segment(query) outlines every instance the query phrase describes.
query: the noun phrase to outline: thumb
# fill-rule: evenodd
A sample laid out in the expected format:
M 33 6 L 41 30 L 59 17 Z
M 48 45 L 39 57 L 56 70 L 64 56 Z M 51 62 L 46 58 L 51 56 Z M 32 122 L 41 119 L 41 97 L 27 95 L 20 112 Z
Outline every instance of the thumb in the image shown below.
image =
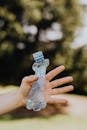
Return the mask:
M 38 80 L 38 77 L 35 75 L 29 75 L 31 76 L 27 76 L 23 78 L 22 83 L 32 83 L 37 80 Z
M 29 75 L 31 76 L 27 76 L 23 78 L 19 91 L 23 96 L 27 96 L 27 95 L 29 92 L 32 86 L 33 82 L 37 80 L 39 78 L 35 75 Z

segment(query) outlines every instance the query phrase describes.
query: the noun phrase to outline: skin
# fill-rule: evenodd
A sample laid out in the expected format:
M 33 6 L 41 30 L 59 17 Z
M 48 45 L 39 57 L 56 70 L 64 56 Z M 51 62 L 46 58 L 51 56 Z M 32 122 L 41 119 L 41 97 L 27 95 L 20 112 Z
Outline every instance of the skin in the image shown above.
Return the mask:
M 38 78 L 38 77 L 34 75 L 32 75 L 24 77 L 21 83 L 20 88 L 17 88 L 19 89 L 8 93 L 2 94 L 0 96 L 0 115 L 4 114 L 21 107 L 26 106 L 26 103 L 28 95 L 32 87 L 32 84 L 39 79 Z M 44 89 L 44 96 L 47 103 L 54 104 L 66 104 L 67 102 L 67 100 L 65 99 L 59 99 L 54 96 L 55 95 L 61 94 L 63 93 L 72 91 L 74 87 L 72 85 L 61 87 L 63 88 L 54 88 L 64 84 L 72 82 L 73 80 L 72 76 L 69 76 L 58 79 L 51 81 L 55 76 L 59 74 L 66 69 L 65 68 L 63 65 L 60 66 L 54 69 L 48 73 L 46 75 L 46 85 Z

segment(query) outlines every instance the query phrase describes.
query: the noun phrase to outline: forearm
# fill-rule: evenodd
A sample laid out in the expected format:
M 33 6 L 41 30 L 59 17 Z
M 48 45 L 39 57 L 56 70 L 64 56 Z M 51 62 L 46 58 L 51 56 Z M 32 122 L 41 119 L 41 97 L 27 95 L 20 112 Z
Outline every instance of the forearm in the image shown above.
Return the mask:
M 16 91 L 9 92 L 5 94 L 1 94 L 0 97 L 0 115 L 4 114 L 18 108 L 22 106 L 22 100 L 21 102 L 22 97 L 19 95 L 18 90 L 14 90 Z

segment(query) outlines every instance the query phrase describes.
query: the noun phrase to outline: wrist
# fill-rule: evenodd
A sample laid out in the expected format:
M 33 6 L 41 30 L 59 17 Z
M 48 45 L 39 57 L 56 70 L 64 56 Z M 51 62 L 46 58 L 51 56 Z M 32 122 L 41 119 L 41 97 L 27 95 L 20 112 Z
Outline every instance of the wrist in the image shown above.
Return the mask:
M 20 88 L 17 92 L 18 100 L 19 107 L 24 107 L 26 104 L 26 100 L 22 94 L 21 95 Z

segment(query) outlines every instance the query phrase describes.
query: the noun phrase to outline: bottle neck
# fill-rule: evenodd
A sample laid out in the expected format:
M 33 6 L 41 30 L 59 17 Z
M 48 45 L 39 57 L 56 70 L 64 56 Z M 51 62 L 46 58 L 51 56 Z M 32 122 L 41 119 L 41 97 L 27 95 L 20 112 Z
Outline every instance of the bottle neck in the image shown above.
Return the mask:
M 36 75 L 39 77 L 45 77 L 46 71 L 47 68 L 49 64 L 49 60 L 47 59 L 46 59 L 42 62 L 35 63 L 37 62 L 35 62 L 32 67 L 32 68 L 35 72 L 35 76 Z
M 36 75 L 39 77 L 45 77 L 46 71 L 46 66 L 42 65 L 40 67 L 36 69 L 35 74 Z

